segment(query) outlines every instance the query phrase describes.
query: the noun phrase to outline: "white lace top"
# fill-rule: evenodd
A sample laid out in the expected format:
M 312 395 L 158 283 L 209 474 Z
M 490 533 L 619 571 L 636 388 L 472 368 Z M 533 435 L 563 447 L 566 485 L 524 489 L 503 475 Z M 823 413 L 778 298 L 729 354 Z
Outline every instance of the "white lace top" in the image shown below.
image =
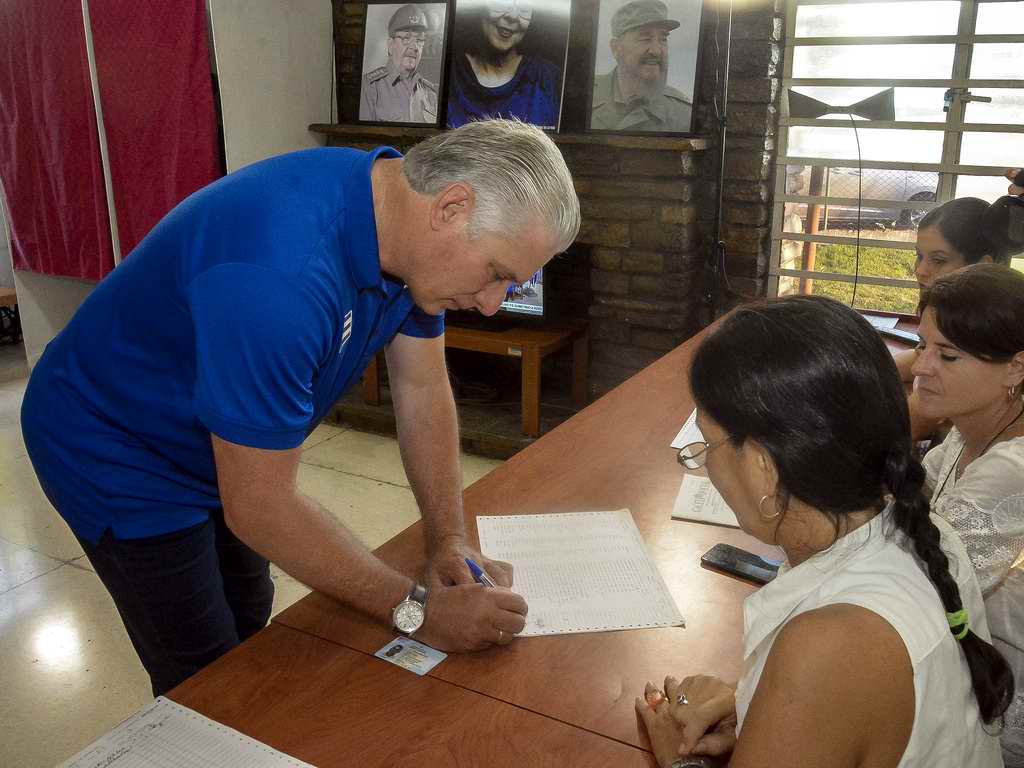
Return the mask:
M 964 444 L 961 433 L 954 427 L 941 445 L 930 451 L 923 460 L 932 492 L 932 512 L 947 520 L 960 536 L 976 573 L 985 598 L 985 606 L 994 644 L 1005 656 L 1013 669 L 1017 685 L 1015 698 L 1006 714 L 1006 725 L 1002 738 L 1004 758 L 1007 766 L 1024 766 L 1024 563 L 1021 558 L 1024 553 L 1024 436 L 999 442 L 966 467 L 958 480 L 955 466 Z
M 954 465 L 961 453 L 964 442 L 958 430 L 953 428 L 943 443 L 927 453 L 924 462 L 929 485 L 933 490 L 932 511 L 947 520 L 961 537 L 975 570 L 984 595 L 988 596 L 1003 582 L 1024 551 L 1024 436 L 998 443 L 970 464 L 958 481 Z

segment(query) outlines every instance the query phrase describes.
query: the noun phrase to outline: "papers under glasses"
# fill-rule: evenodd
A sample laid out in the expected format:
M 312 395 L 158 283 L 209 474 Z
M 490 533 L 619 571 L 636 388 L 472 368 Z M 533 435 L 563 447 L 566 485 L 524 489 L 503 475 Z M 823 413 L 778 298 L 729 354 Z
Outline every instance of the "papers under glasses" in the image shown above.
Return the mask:
M 674 439 L 671 444 L 672 448 L 680 449 L 691 443 L 704 441 L 703 435 L 696 423 L 697 413 L 695 408 L 691 413 Z

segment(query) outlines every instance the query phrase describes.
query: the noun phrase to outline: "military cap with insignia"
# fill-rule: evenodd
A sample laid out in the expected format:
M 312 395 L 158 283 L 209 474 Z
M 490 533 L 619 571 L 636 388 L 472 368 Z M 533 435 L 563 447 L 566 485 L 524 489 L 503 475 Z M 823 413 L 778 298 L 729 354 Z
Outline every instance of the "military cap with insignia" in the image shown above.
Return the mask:
M 611 22 L 611 32 L 613 37 L 619 37 L 629 30 L 650 25 L 657 25 L 669 30 L 674 30 L 680 26 L 680 21 L 669 19 L 667 6 L 660 0 L 632 0 L 618 9 L 613 16 Z
M 388 25 L 388 34 L 393 35 L 397 32 L 407 30 L 412 30 L 429 31 L 429 25 L 428 17 L 422 8 L 415 4 L 406 4 L 398 9 L 392 16 Z

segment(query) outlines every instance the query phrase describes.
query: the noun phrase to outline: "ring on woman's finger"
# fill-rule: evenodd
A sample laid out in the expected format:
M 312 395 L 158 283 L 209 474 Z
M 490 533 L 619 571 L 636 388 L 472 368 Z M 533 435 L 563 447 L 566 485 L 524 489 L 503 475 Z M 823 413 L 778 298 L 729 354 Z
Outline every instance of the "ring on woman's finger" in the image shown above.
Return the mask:
M 659 690 L 655 689 L 645 693 L 645 699 L 648 705 L 652 710 L 656 710 L 658 706 L 666 700 L 664 693 Z
M 688 705 L 688 700 L 686 696 L 680 691 L 676 697 L 676 704 L 681 705 Z

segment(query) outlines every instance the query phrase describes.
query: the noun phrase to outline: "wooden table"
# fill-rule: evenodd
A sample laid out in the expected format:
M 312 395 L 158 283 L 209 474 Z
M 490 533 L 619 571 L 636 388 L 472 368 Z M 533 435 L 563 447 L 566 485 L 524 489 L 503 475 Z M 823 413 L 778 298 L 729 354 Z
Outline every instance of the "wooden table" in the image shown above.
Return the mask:
M 586 385 L 589 341 L 587 321 L 579 321 L 571 324 L 547 327 L 521 327 L 500 331 L 447 326 L 445 330 L 445 347 L 522 359 L 522 428 L 525 435 L 535 437 L 540 435 L 541 364 L 544 357 L 571 344 L 573 348 L 572 376 L 572 400 L 580 408 L 586 405 Z M 380 404 L 380 377 L 379 370 L 381 355 L 377 355 L 370 363 L 363 377 L 364 400 L 370 404 Z
M 396 756 L 421 755 L 416 749 L 436 750 L 421 765 L 655 765 L 632 705 L 647 680 L 660 682 L 665 675 L 705 672 L 736 680 L 741 672 L 742 600 L 753 591 L 748 584 L 700 567 L 699 556 L 717 542 L 728 542 L 769 556 L 777 551 L 737 530 L 670 520 L 682 473 L 670 442 L 694 406 L 687 385 L 688 364 L 699 337 L 667 355 L 533 444 L 467 490 L 465 498 L 467 524 L 474 537 L 476 516 L 629 508 L 687 622 L 688 627 L 519 639 L 511 645 L 473 654 L 453 655 L 422 679 L 371 657 L 396 634 L 318 593 L 311 594 L 276 617 L 272 626 L 175 690 L 172 698 L 317 765 L 357 764 L 363 767 L 403 764 Z M 423 527 L 418 522 L 376 551 L 386 561 L 412 576 L 423 567 Z M 454 715 L 464 707 L 479 708 L 481 722 Z M 390 731 L 380 721 L 389 711 L 402 727 Z M 568 758 L 561 750 L 571 741 L 583 751 Z M 491 730 L 476 733 L 482 721 Z
M 501 768 L 588 766 L 651 768 L 649 753 L 437 679 L 423 678 L 378 659 L 277 624 L 273 624 L 172 691 L 169 697 L 286 753 L 321 768 L 420 766 L 427 768 L 478 766 Z
M 276 617 L 272 625 L 171 692 L 171 698 L 299 758 L 319 766 L 543 766 L 655 766 L 647 740 L 634 715 L 633 702 L 647 680 L 660 683 L 664 675 L 705 672 L 736 680 L 741 670 L 742 600 L 754 590 L 749 584 L 699 567 L 699 556 L 717 542 L 728 542 L 768 556 L 776 551 L 737 530 L 670 520 L 670 514 L 683 472 L 669 443 L 693 407 L 687 381 L 689 361 L 703 334 L 671 352 L 467 489 L 465 500 L 468 528 L 474 536 L 476 515 L 630 508 L 653 556 L 687 622 L 688 627 L 518 639 L 510 646 L 450 657 L 423 679 L 371 656 L 396 634 L 320 594 L 312 593 Z M 383 559 L 412 576 L 423 567 L 423 528 L 418 522 L 377 550 Z
M 470 534 L 474 537 L 477 514 L 520 514 L 629 508 L 688 625 L 680 628 L 519 639 L 509 647 L 451 657 L 430 675 L 490 697 L 646 749 L 646 737 L 638 729 L 632 705 L 646 680 L 659 681 L 667 674 L 706 672 L 736 680 L 741 671 L 742 599 L 753 591 L 746 583 L 700 568 L 699 556 L 717 542 L 728 542 L 766 555 L 778 552 L 738 530 L 670 520 L 683 472 L 669 444 L 694 406 L 687 384 L 688 364 L 700 336 L 673 351 L 524 450 L 467 490 L 464 505 Z M 395 633 L 319 594 L 311 594 L 276 617 L 277 622 L 371 655 Z M 376 551 L 384 560 L 412 576 L 423 568 L 423 528 L 416 523 Z

